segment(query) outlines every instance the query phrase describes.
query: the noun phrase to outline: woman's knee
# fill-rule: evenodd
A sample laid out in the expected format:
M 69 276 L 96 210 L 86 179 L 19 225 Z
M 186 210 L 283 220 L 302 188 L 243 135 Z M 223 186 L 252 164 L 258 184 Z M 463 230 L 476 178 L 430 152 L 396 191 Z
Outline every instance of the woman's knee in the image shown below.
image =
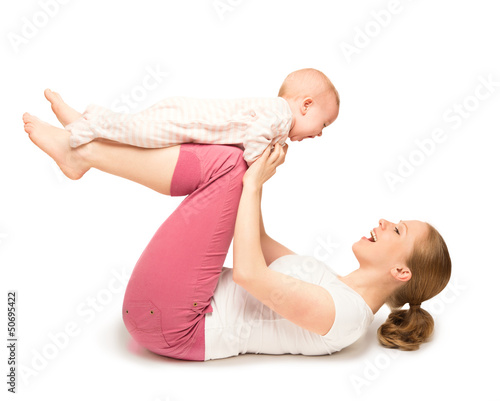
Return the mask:
M 226 155 L 226 159 L 224 163 L 225 167 L 229 169 L 232 175 L 239 175 L 243 176 L 248 167 L 246 162 L 243 157 L 243 150 L 235 146 L 225 146 L 224 151 Z
M 197 185 L 214 181 L 225 175 L 229 175 L 232 177 L 242 177 L 248 167 L 243 157 L 243 150 L 238 147 L 231 145 L 207 144 L 186 144 L 182 145 L 185 150 L 193 152 L 200 163 L 201 180 Z

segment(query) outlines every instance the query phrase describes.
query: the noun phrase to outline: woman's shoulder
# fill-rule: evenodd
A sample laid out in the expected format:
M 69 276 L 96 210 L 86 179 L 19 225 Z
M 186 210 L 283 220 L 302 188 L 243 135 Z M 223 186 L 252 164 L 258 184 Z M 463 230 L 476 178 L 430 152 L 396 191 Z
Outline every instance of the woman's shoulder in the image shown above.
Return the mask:
M 295 254 L 287 254 L 278 258 L 269 265 L 270 269 L 275 270 L 299 279 L 317 284 L 321 281 L 333 280 L 336 281 L 337 274 L 333 270 L 332 268 L 322 261 L 312 256 Z

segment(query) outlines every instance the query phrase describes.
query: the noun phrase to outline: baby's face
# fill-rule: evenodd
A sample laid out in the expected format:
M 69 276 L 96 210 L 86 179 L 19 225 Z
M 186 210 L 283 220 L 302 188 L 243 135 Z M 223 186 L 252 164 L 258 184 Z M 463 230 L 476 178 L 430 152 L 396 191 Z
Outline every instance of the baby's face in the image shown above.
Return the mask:
M 292 108 L 295 122 L 288 136 L 291 141 L 301 141 L 306 138 L 312 138 L 322 135 L 322 130 L 334 122 L 338 115 L 339 110 L 335 96 L 329 95 L 315 102 L 312 98 L 307 98 L 297 101 Z

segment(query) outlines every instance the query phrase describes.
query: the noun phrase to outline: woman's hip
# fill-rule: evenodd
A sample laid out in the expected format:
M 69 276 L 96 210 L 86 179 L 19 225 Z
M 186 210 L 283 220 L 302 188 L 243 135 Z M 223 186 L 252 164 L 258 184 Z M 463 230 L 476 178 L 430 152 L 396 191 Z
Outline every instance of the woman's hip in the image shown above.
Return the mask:
M 205 356 L 205 315 L 207 308 L 200 305 L 196 307 L 179 304 L 175 305 L 164 305 L 155 303 L 148 299 L 140 300 L 133 300 L 125 299 L 122 310 L 123 320 L 128 331 L 138 344 L 156 354 L 178 359 L 203 361 Z

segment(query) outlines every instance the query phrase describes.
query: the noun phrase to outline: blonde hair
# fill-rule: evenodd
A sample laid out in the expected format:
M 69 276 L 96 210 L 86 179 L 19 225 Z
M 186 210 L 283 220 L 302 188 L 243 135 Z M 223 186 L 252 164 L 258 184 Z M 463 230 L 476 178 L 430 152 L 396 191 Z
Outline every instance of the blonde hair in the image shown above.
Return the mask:
M 332 94 L 336 97 L 337 105 L 340 105 L 340 101 L 338 93 L 335 87 L 326 75 L 320 71 L 312 68 L 305 68 L 291 73 L 286 77 L 279 90 L 278 96 L 289 99 L 294 99 L 300 96 L 310 96 L 314 98 L 318 98 L 328 94 Z
M 420 307 L 421 303 L 435 296 L 445 288 L 451 276 L 451 261 L 446 243 L 434 227 L 428 224 L 429 230 L 427 238 L 416 243 L 406 264 L 412 273 L 411 279 L 396 291 L 385 301 L 391 308 L 391 312 L 384 324 L 380 326 L 377 333 L 379 341 L 384 347 L 395 348 L 409 351 L 418 349 L 420 345 L 428 340 L 434 331 L 434 321 L 431 315 Z M 408 310 L 399 309 L 407 303 L 411 304 Z

